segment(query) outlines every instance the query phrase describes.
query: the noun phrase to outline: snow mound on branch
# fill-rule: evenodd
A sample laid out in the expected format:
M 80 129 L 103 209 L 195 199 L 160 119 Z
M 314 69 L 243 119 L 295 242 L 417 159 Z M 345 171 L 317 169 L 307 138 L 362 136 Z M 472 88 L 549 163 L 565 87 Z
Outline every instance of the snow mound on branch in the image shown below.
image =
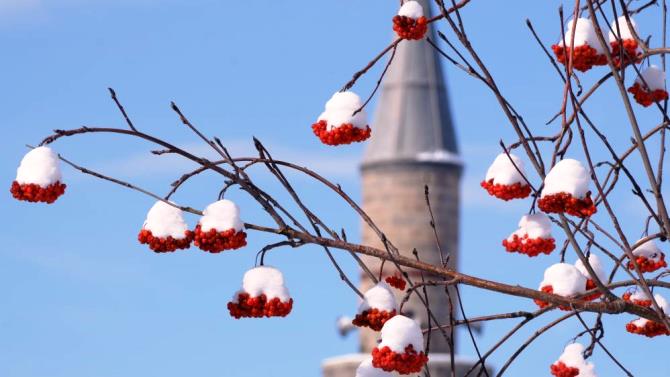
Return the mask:
M 641 71 L 635 82 L 645 88 L 648 86 L 650 91 L 659 90 L 665 90 L 665 73 L 662 69 L 655 65 L 652 65 Z
M 617 20 L 612 22 L 611 29 L 609 33 L 609 43 L 618 41 L 617 32 L 620 33 L 621 40 L 634 39 L 634 34 L 630 28 L 625 16 L 620 16 Z M 638 27 L 635 21 L 630 16 L 630 24 L 632 25 L 636 35 L 639 35 Z M 617 23 L 619 28 L 617 31 Z
M 416 1 L 412 0 L 410 1 L 406 1 L 401 7 L 398 12 L 398 16 L 403 16 L 415 19 L 417 19 L 424 16 L 424 10 L 420 3 Z
M 585 292 L 586 278 L 575 266 L 565 263 L 557 263 L 546 269 L 544 275 L 544 280 L 540 283 L 540 288 L 547 286 L 552 286 L 554 294 L 566 297 L 572 297 Z
M 574 20 L 569 21 L 566 27 L 564 41 L 562 38 L 557 45 L 562 46 L 566 45 L 571 47 L 574 46 L 576 47 L 584 45 L 588 45 L 596 50 L 599 55 L 605 54 L 605 50 L 601 46 L 596 34 L 595 30 L 590 20 L 585 18 L 577 18 L 576 25 L 574 32 L 574 43 L 571 44 L 573 33 L 573 26 Z
M 661 256 L 662 256 L 662 252 L 654 240 L 648 240 L 637 247 L 632 251 L 633 255 L 637 256 L 641 256 L 651 260 L 656 261 L 660 260 Z
M 493 179 L 493 184 L 512 185 L 516 183 L 527 184 L 520 171 L 525 175 L 526 175 L 523 161 L 517 156 L 513 154 L 508 155 L 504 153 L 500 153 L 495 159 L 488 169 L 486 176 L 486 181 Z
M 539 212 L 534 214 L 524 215 L 519 222 L 519 229 L 512 234 L 508 239 L 512 239 L 514 235 L 521 237 L 526 235 L 531 239 L 535 239 L 540 238 L 545 239 L 552 238 L 551 231 L 551 220 L 543 213 Z
M 55 183 L 61 181 L 62 177 L 59 165 L 59 160 L 57 154 L 47 147 L 42 146 L 33 149 L 26 154 L 21 161 L 17 170 L 16 181 L 20 184 L 36 184 L 43 188 Z
M 572 159 L 565 159 L 558 162 L 550 171 L 545 178 L 544 183 L 544 187 L 541 194 L 541 197 L 565 192 L 578 199 L 583 199 L 589 190 L 590 175 L 587 169 L 579 161 Z
M 203 215 L 199 221 L 199 223 L 203 232 L 207 232 L 214 228 L 217 232 L 221 232 L 233 229 L 238 232 L 242 231 L 244 229 L 244 225 L 240 217 L 240 209 L 234 202 L 225 199 L 213 203 L 207 206 L 203 212 Z
M 670 305 L 664 297 L 659 294 L 654 294 L 654 298 L 659 307 L 663 312 L 666 316 L 670 314 Z M 638 327 L 643 328 L 650 320 L 643 318 L 638 319 L 631 322 Z M 641 292 L 641 289 L 637 290 Z
M 261 266 L 248 270 L 243 277 L 242 293 L 247 293 L 251 297 L 257 297 L 263 294 L 270 300 L 274 298 L 279 298 L 283 303 L 291 299 L 290 294 L 284 282 L 283 274 L 278 269 L 267 266 Z
M 632 301 L 644 301 L 651 300 L 651 298 L 643 289 L 639 288 L 638 288 L 631 294 L 630 299 Z
M 423 335 L 419 324 L 413 319 L 400 315 L 396 315 L 385 323 L 381 331 L 381 341 L 378 346 L 379 350 L 387 345 L 392 351 L 400 354 L 404 353 L 407 346 L 412 345 L 416 353 L 423 352 L 424 348 L 423 341 Z
M 398 309 L 398 305 L 394 294 L 388 284 L 382 281 L 364 293 L 364 301 L 359 305 L 358 312 L 359 314 L 367 310 L 374 308 L 390 312 Z
M 155 237 L 165 238 L 170 236 L 175 239 L 182 239 L 186 237 L 186 231 L 188 230 L 188 226 L 184 220 L 183 213 L 180 209 L 173 206 L 162 201 L 157 201 L 152 207 L 147 214 L 147 217 L 144 223 L 143 228 L 151 231 L 152 235 Z
M 607 281 L 607 276 L 603 268 L 602 263 L 599 257 L 592 252 L 588 258 L 589 263 L 594 271 L 596 275 L 601 282 L 606 283 Z M 575 267 L 583 274 L 586 279 L 592 279 L 592 278 L 588 271 L 580 259 L 575 262 Z
M 558 361 L 562 362 L 569 367 L 579 368 L 579 377 L 597 377 L 595 370 L 595 366 L 584 359 L 583 354 L 585 348 L 582 344 L 578 343 L 573 343 L 566 346 L 562 355 L 560 356 Z
M 328 125 L 328 131 L 346 124 L 350 124 L 357 128 L 364 129 L 368 126 L 367 115 L 364 109 L 359 112 L 355 115 L 352 114 L 362 107 L 363 103 L 358 95 L 350 91 L 344 92 L 336 92 L 325 105 L 325 111 L 319 116 L 318 121 L 325 120 Z

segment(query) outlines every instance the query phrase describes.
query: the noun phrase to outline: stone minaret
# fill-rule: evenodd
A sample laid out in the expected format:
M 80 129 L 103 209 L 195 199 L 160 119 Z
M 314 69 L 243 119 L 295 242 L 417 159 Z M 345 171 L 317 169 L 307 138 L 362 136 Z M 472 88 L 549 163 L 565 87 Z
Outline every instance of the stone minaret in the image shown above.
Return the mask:
M 458 150 L 445 81 L 437 52 L 425 41 L 405 41 L 399 44 L 395 57 L 384 79 L 372 127 L 373 132 L 362 162 L 363 208 L 405 257 L 414 258 L 411 250 L 416 249 L 421 260 L 439 265 L 441 260 L 433 231 L 429 225 L 430 219 L 424 195 L 424 186 L 428 185 L 439 238 L 444 254 L 450 253 L 449 265 L 453 267 L 457 265 L 459 229 L 460 177 L 462 165 Z M 332 358 L 323 362 L 324 377 L 354 377 L 356 368 L 377 344 L 378 333 L 363 329 L 360 333 L 360 353 Z M 430 346 L 431 374 L 435 377 L 450 376 L 449 346 L 440 334 L 434 332 Z M 442 325 L 448 323 L 449 303 L 443 287 L 428 288 L 431 309 Z M 418 297 L 414 295 L 404 307 L 404 314 L 412 316 L 424 326 L 428 324 L 427 312 Z M 375 233 L 363 223 L 362 243 L 383 249 L 383 245 Z M 379 272 L 380 262 L 373 258 L 364 258 L 366 263 L 375 274 Z M 363 292 L 374 284 L 366 274 L 362 274 L 360 287 Z M 460 358 L 457 367 L 458 375 L 462 375 L 469 365 Z M 386 262 L 384 277 L 395 270 L 391 263 Z M 419 0 L 429 16 L 430 0 Z M 410 271 L 412 280 L 419 281 L 418 273 Z M 431 29 L 431 39 L 436 40 Z

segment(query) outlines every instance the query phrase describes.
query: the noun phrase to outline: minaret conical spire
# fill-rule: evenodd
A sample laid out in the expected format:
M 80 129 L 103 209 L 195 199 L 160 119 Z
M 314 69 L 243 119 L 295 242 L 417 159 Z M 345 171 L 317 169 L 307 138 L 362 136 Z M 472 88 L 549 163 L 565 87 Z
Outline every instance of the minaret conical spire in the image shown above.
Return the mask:
M 428 161 L 439 163 L 460 164 L 457 143 L 453 125 L 445 81 L 438 54 L 425 39 L 418 41 L 403 41 L 399 44 L 393 61 L 382 83 L 380 96 L 372 125 L 372 136 L 363 159 L 363 167 L 380 164 L 396 162 Z M 418 0 L 424 8 L 426 18 L 430 17 L 431 9 L 429 0 Z M 435 34 L 430 26 L 428 35 L 433 41 Z

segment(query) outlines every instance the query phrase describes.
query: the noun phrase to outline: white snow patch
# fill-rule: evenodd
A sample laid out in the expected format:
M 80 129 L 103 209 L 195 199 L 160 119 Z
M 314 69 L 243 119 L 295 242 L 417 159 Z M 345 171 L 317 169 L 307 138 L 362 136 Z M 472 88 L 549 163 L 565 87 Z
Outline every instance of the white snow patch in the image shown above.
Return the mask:
M 659 294 L 654 294 L 654 298 L 660 309 L 662 310 L 664 314 L 669 315 L 670 315 L 670 304 L 664 297 Z M 639 327 L 644 327 L 649 321 L 648 319 L 644 318 L 638 318 L 638 319 L 632 322 L 634 324 Z
M 355 115 L 352 114 L 362 107 L 363 103 L 358 95 L 350 91 L 344 92 L 336 92 L 325 105 L 325 110 L 318 118 L 319 121 L 324 120 L 328 122 L 327 130 L 331 130 L 346 124 L 351 124 L 355 127 L 364 129 L 368 126 L 367 115 L 364 109 L 359 112 Z
M 586 282 L 586 278 L 575 266 L 565 263 L 557 263 L 546 269 L 544 275 L 544 279 L 540 285 L 540 289 L 545 286 L 552 286 L 554 294 L 566 297 L 572 297 L 585 292 Z
M 662 252 L 654 240 L 648 240 L 636 248 L 632 251 L 633 255 L 637 256 L 641 256 L 654 261 L 657 262 L 660 260 L 663 253 Z
M 643 69 L 638 77 L 635 82 L 644 87 L 648 87 L 650 91 L 659 90 L 664 90 L 665 86 L 665 73 L 662 69 L 655 65 L 651 65 L 645 69 Z
M 556 194 L 563 192 L 567 193 L 576 198 L 583 199 L 589 190 L 590 173 L 579 161 L 572 159 L 565 159 L 558 162 L 550 171 L 545 178 L 544 183 L 544 187 L 540 197 Z
M 199 221 L 202 231 L 206 232 L 212 229 L 221 232 L 233 229 L 238 232 L 243 230 L 244 226 L 240 216 L 240 209 L 236 204 L 229 200 L 223 199 L 207 206 L 203 212 L 203 215 Z
M 597 377 L 595 370 L 595 366 L 591 363 L 586 361 L 583 356 L 585 348 L 582 344 L 578 343 L 573 343 L 565 347 L 563 354 L 559 357 L 559 361 L 563 362 L 566 366 L 580 369 L 579 370 L 579 377 Z
M 651 300 L 651 297 L 642 289 L 638 288 L 631 294 L 630 299 L 631 301 L 635 300 L 636 301 L 644 301 Z
M 372 363 L 372 357 L 369 357 L 360 364 L 356 371 L 355 377 L 393 377 L 393 374 L 374 367 Z
M 398 16 L 403 16 L 415 19 L 417 19 L 424 16 L 424 10 L 420 3 L 416 1 L 412 0 L 410 1 L 406 1 L 401 7 L 398 12 Z
M 188 229 L 188 226 L 183 217 L 183 213 L 180 209 L 170 205 L 162 201 L 157 201 L 152 207 L 147 214 L 147 217 L 144 223 L 143 228 L 151 231 L 152 235 L 155 237 L 165 238 L 170 236 L 175 239 L 182 239 L 186 237 L 185 233 Z
M 565 32 L 565 43 L 561 39 L 558 45 L 562 46 L 566 45 L 578 47 L 585 45 L 588 45 L 596 50 L 599 55 L 606 54 L 598 39 L 594 28 L 590 20 L 585 18 L 578 18 L 576 24 L 574 35 L 574 44 L 571 45 L 573 30 L 572 32 L 574 20 L 570 20 L 567 25 Z
M 264 293 L 269 301 L 274 298 L 279 298 L 283 303 L 291 299 L 290 294 L 285 285 L 283 274 L 278 269 L 267 266 L 261 266 L 248 270 L 245 274 L 243 280 L 242 290 L 236 293 L 234 300 L 237 301 L 239 293 L 246 293 L 253 297 L 257 297 Z
M 21 161 L 17 170 L 16 181 L 20 184 L 35 184 L 45 188 L 54 183 L 61 181 L 62 178 L 60 169 L 58 156 L 49 147 L 42 146 L 33 149 L 26 154 Z
M 518 183 L 526 184 L 526 180 L 522 177 L 526 175 L 523 161 L 517 156 L 513 154 L 508 155 L 503 152 L 496 157 L 494 161 L 490 166 L 485 177 L 487 182 L 493 179 L 493 184 L 511 185 Z M 524 174 L 519 174 L 519 171 Z
M 384 311 L 389 311 L 398 310 L 398 305 L 394 294 L 388 284 L 382 281 L 381 281 L 364 293 L 364 301 L 359 305 L 358 312 L 359 314 L 366 310 L 373 308 Z
M 618 40 L 617 35 L 617 23 L 619 28 L 618 32 L 620 33 L 621 40 L 634 39 L 634 35 L 632 31 L 629 26 L 625 16 L 620 16 L 617 20 L 612 22 L 611 27 L 609 34 L 609 43 L 614 42 Z M 639 35 L 638 27 L 635 21 L 629 15 L 631 25 L 633 26 L 633 30 L 635 31 L 635 35 Z
M 380 348 L 387 346 L 394 352 L 399 353 L 404 353 L 407 346 L 412 345 L 416 352 L 421 352 L 424 350 L 423 339 L 421 328 L 415 320 L 401 315 L 397 315 L 385 322 L 381 330 L 381 341 L 378 346 Z
M 594 271 L 599 280 L 604 283 L 607 283 L 607 276 L 603 268 L 602 263 L 599 257 L 595 254 L 591 253 L 588 259 L 589 263 Z M 588 272 L 586 268 L 579 258 L 575 263 L 575 267 L 583 274 L 586 279 L 592 278 Z
M 508 241 L 512 241 L 515 234 L 522 239 L 526 234 L 531 239 L 547 239 L 552 238 L 551 231 L 551 222 L 547 215 L 542 212 L 528 215 L 524 215 L 519 222 L 519 229 L 513 233 L 508 237 Z

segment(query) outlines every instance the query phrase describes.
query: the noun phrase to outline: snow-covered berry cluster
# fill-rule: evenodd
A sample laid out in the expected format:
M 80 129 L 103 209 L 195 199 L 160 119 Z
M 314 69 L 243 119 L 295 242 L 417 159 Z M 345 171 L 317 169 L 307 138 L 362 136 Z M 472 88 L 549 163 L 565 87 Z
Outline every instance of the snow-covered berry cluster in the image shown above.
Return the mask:
M 385 323 L 396 315 L 398 310 L 398 305 L 394 294 L 389 286 L 385 282 L 380 282 L 365 292 L 363 300 L 359 306 L 358 311 L 355 317 L 352 321 L 352 324 L 358 327 L 368 327 L 375 331 L 380 331 Z
M 181 210 L 163 201 L 157 201 L 148 212 L 147 217 L 139 234 L 138 239 L 140 243 L 149 245 L 150 249 L 158 253 L 171 252 L 180 249 L 185 249 L 189 248 L 194 236 L 193 232 L 189 230 L 184 218 Z
M 636 22 L 630 17 L 630 27 L 625 15 L 620 17 L 612 23 L 609 34 L 609 41 L 611 48 L 611 52 L 614 63 L 618 69 L 621 65 L 622 60 L 624 65 L 641 63 L 641 58 L 642 52 L 634 35 L 639 35 L 639 34 Z
M 10 190 L 13 197 L 21 201 L 51 203 L 55 202 L 65 191 L 66 185 L 61 182 L 62 178 L 59 163 L 58 155 L 49 148 L 45 146 L 41 146 L 33 149 L 26 154 L 21 161 L 17 171 L 16 179 L 12 183 Z
M 596 254 L 591 253 L 588 258 L 588 262 L 595 274 L 599 281 L 606 282 L 607 276 L 601 262 L 600 258 Z M 586 279 L 585 291 L 589 291 L 595 289 L 597 286 L 594 279 L 588 271 L 580 259 L 575 262 L 575 266 L 582 274 Z M 590 295 L 581 298 L 586 301 L 592 301 L 602 296 L 602 292 L 596 292 Z
M 368 139 L 371 134 L 371 130 L 367 122 L 367 116 L 363 108 L 363 104 L 359 96 L 351 91 L 335 93 L 325 105 L 325 110 L 319 117 L 316 123 L 311 126 L 314 133 L 324 144 L 333 146 L 353 143 L 354 142 L 361 142 Z
M 401 374 L 419 373 L 428 361 L 428 356 L 424 353 L 423 338 L 421 328 L 415 320 L 401 315 L 397 315 L 386 322 L 381 330 L 381 340 L 377 347 L 372 350 L 372 363 L 374 367 L 389 372 L 397 372 Z
M 547 213 L 566 213 L 574 216 L 583 217 L 588 217 L 594 214 L 597 210 L 590 196 L 589 185 L 590 178 L 588 170 L 578 161 L 573 159 L 565 159 L 558 162 L 545 177 L 544 185 L 538 205 L 541 210 Z
M 638 288 L 633 291 L 625 292 L 622 297 L 623 300 L 629 302 L 633 303 L 633 304 L 645 307 L 650 307 L 652 304 L 652 298 L 643 290 Z
M 659 269 L 667 267 L 667 263 L 665 259 L 665 255 L 658 247 L 654 240 L 648 240 L 635 248 L 632 252 L 635 257 L 635 261 L 639 267 L 641 272 L 653 272 Z M 635 264 L 633 261 L 629 261 L 628 266 L 629 269 L 633 270 Z
M 502 244 L 508 252 L 515 252 L 524 254 L 530 257 L 534 257 L 542 253 L 549 255 L 555 248 L 555 241 L 551 234 L 551 220 L 543 213 L 535 213 L 537 214 L 524 215 L 519 222 L 519 229 L 513 233 L 506 239 L 502 241 Z
M 285 285 L 283 275 L 278 269 L 266 266 L 261 266 L 252 269 L 246 272 L 243 279 L 242 289 L 235 294 L 232 300 L 227 306 L 231 316 L 237 319 L 242 318 L 285 317 L 291 312 L 293 304 L 293 300 L 290 296 L 289 292 Z
M 644 107 L 648 107 L 654 103 L 668 99 L 668 93 L 665 88 L 665 72 L 655 65 L 652 65 L 642 70 L 632 86 L 627 89 L 632 94 L 637 102 Z
M 565 297 L 575 297 L 585 292 L 587 278 L 573 265 L 565 263 L 557 263 L 546 269 L 544 273 L 544 278 L 540 285 L 539 289 L 544 292 L 554 294 Z M 542 309 L 550 304 L 541 300 L 536 299 L 535 303 Z M 560 310 L 571 310 L 570 307 L 560 306 Z
M 401 291 L 404 291 L 406 287 L 406 282 L 403 278 L 403 277 L 398 274 L 394 274 L 396 275 L 387 276 L 385 279 L 386 283 L 387 283 L 391 286 Z
M 662 335 L 670 336 L 670 330 L 663 323 L 649 320 L 645 318 L 640 318 L 630 322 L 626 326 L 626 330 L 631 333 L 645 336 L 650 338 Z M 654 299 L 659 306 L 663 313 L 667 316 L 670 314 L 670 304 L 666 301 L 664 297 L 659 294 L 655 294 Z
M 240 211 L 238 206 L 230 200 L 223 199 L 211 204 L 203 211 L 203 215 L 195 229 L 194 236 L 194 243 L 201 249 L 213 253 L 218 253 L 225 250 L 231 250 L 240 248 L 246 245 L 246 234 L 244 231 L 244 225 L 240 217 Z
M 526 198 L 530 195 L 531 189 L 524 177 L 525 173 L 524 163 L 520 158 L 512 154 L 501 153 L 496 158 L 489 168 L 486 175 L 485 180 L 481 182 L 481 186 L 491 195 L 503 200 L 508 201 L 514 199 Z
M 551 374 L 556 377 L 597 377 L 595 370 L 595 366 L 584 359 L 584 353 L 585 347 L 579 343 L 573 343 L 565 347 L 564 351 L 559 358 L 550 368 Z
M 393 29 L 400 38 L 411 40 L 421 40 L 425 35 L 428 28 L 428 21 L 424 15 L 424 10 L 421 4 L 413 0 L 411 0 L 404 3 L 399 10 L 397 15 L 393 19 Z
M 575 25 L 575 20 L 570 20 L 565 31 L 564 38 L 559 41 L 559 43 L 552 45 L 552 49 L 558 61 L 566 66 L 571 54 L 573 55 L 572 62 L 574 69 L 584 72 L 589 70 L 594 66 L 607 65 L 607 59 L 604 50 L 598 41 L 596 32 L 590 20 L 583 18 L 578 18 Z M 575 30 L 573 35 L 573 25 Z

